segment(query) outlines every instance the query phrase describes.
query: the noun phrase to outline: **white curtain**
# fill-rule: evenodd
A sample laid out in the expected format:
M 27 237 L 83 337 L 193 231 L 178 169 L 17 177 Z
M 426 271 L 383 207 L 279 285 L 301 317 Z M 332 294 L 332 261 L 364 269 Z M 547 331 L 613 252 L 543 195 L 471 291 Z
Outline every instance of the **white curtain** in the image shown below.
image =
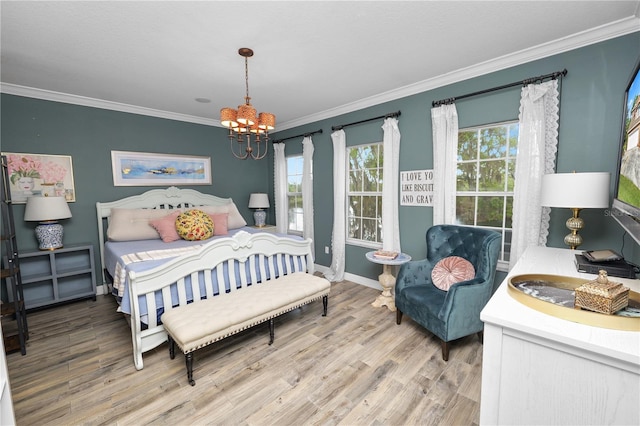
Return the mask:
M 384 181 L 382 195 L 382 223 L 383 249 L 391 251 L 401 252 L 398 211 L 399 163 L 400 141 L 401 137 L 397 118 L 386 118 L 382 127 L 384 132 L 383 141 L 383 173 Z
M 315 241 L 314 234 L 313 190 L 313 161 L 314 147 L 311 136 L 307 136 L 302 140 L 303 150 L 303 165 L 302 188 L 303 216 L 303 236 L 305 239 L 309 238 Z M 315 259 L 315 244 L 312 244 L 312 253 Z
M 273 144 L 274 150 L 274 183 L 276 227 L 276 232 L 285 234 L 288 230 L 288 211 L 287 188 L 287 168 L 285 154 L 285 143 Z
M 434 167 L 433 224 L 455 223 L 456 168 L 458 136 L 458 116 L 455 104 L 449 104 L 431 109 L 432 122 Z
M 559 96 L 557 79 L 545 83 L 528 85 L 522 89 L 520 106 L 518 151 L 516 166 L 513 208 L 513 232 L 510 253 L 509 270 L 530 245 L 545 246 L 548 234 L 550 208 L 540 206 L 542 175 L 554 172 L 558 140 Z
M 344 281 L 345 263 L 346 219 L 346 136 L 344 130 L 337 130 L 331 134 L 334 152 L 333 170 L 334 190 L 334 207 L 333 220 L 332 243 L 332 262 L 329 270 L 324 274 L 327 279 L 332 282 Z

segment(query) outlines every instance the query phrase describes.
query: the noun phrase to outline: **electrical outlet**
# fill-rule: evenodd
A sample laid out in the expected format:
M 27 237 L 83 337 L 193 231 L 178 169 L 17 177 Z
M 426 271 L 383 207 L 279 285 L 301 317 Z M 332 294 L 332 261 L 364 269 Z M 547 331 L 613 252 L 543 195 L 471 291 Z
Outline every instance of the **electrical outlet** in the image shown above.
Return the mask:
M 329 247 L 327 246 L 326 245 L 324 249 L 325 253 L 325 254 L 329 254 Z

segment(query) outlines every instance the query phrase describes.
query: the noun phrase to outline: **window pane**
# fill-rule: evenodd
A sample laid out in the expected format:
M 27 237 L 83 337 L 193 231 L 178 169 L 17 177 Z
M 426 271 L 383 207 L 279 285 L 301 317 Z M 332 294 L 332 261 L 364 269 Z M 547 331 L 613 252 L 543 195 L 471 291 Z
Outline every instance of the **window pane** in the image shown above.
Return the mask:
M 519 123 L 514 123 L 509 126 L 509 157 L 515 158 L 517 155 L 517 149 L 519 133 Z
M 361 239 L 373 242 L 378 241 L 378 224 L 376 219 L 362 219 L 362 235 Z
M 361 239 L 361 220 L 358 218 L 352 217 L 350 218 L 349 219 L 349 223 L 348 238 Z
M 349 172 L 349 192 L 361 192 L 362 190 L 362 171 L 356 170 L 354 170 Z
M 512 239 L 512 231 L 510 230 L 505 230 L 504 234 L 503 235 L 503 239 L 504 255 L 503 260 L 508 262 L 510 259 L 510 250 Z
M 363 191 L 368 192 L 374 192 L 378 191 L 378 184 L 379 176 L 378 169 L 365 169 L 363 172 Z
M 471 163 L 459 163 L 457 169 L 457 181 L 456 185 L 457 191 L 476 191 L 477 166 L 477 162 Z
M 302 176 L 300 175 L 289 175 L 288 180 L 288 192 L 296 192 L 301 193 L 302 191 L 302 185 L 301 187 L 302 181 Z
M 362 205 L 361 196 L 350 196 L 349 199 L 349 216 L 362 216 Z
M 294 207 L 289 209 L 288 214 L 288 219 L 289 223 L 288 230 L 298 231 L 302 232 L 304 228 L 303 227 L 303 213 L 302 208 L 298 207 Z
M 504 160 L 500 160 L 498 161 L 484 161 L 480 162 L 480 166 L 479 191 L 505 191 L 505 172 L 506 164 Z
M 501 126 L 499 127 L 492 127 L 481 130 L 480 151 L 480 159 L 499 158 L 504 157 L 506 153 L 506 127 Z
M 464 131 L 459 133 L 458 140 L 458 151 L 457 155 L 458 161 L 465 161 L 477 158 L 477 131 Z
M 378 197 L 374 196 L 362 196 L 362 217 L 367 218 L 375 218 L 378 216 L 377 201 Z
M 508 228 L 512 228 L 513 226 L 512 220 L 513 214 L 513 197 L 511 196 L 507 196 L 506 199 L 506 204 L 505 223 L 505 227 Z
M 503 226 L 504 197 L 478 197 L 478 213 L 476 226 L 488 226 L 502 228 Z
M 515 181 L 515 170 L 516 160 L 514 159 L 510 159 L 508 160 L 507 161 L 507 191 L 512 192 L 514 191 Z
M 470 196 L 457 196 L 456 199 L 456 223 L 463 225 L 474 225 L 475 209 L 475 203 L 476 197 Z
M 302 157 L 300 156 L 293 156 L 291 157 L 287 157 L 287 171 L 288 175 L 302 175 L 302 170 L 303 164 Z

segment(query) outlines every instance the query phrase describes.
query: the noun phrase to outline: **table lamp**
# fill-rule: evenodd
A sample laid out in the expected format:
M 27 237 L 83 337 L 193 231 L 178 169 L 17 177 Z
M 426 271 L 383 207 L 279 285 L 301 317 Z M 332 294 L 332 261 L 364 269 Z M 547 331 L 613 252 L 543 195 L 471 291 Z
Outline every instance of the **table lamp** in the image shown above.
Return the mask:
M 27 198 L 24 217 L 24 221 L 37 221 L 41 223 L 35 229 L 36 237 L 38 241 L 40 250 L 54 250 L 63 247 L 62 239 L 63 237 L 63 226 L 56 221 L 72 217 L 69 207 L 64 197 L 54 197 L 33 196 Z
M 576 173 L 568 173 L 545 174 L 542 179 L 541 200 L 541 206 L 570 208 L 573 212 L 573 216 L 566 221 L 566 226 L 572 232 L 564 238 L 564 243 L 572 249 L 576 249 L 584 241 L 578 233 L 584 226 L 584 221 L 579 215 L 580 210 L 586 208 L 605 208 L 609 207 L 610 172 L 598 172 Z
M 249 204 L 248 208 L 257 209 L 254 213 L 254 219 L 256 227 L 265 227 L 266 212 L 262 209 L 269 208 L 269 199 L 267 193 L 252 193 L 250 196 Z

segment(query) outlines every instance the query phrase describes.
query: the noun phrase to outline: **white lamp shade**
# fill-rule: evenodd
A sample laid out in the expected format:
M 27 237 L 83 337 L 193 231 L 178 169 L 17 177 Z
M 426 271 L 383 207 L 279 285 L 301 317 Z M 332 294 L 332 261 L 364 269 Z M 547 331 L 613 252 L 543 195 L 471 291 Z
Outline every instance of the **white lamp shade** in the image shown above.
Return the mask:
M 24 220 L 27 221 L 53 221 L 61 219 L 66 219 L 72 217 L 69 207 L 64 197 L 50 197 L 34 196 L 28 198 L 25 209 Z
M 547 174 L 542 177 L 541 200 L 541 206 L 571 208 L 606 208 L 610 206 L 609 198 L 610 178 L 610 173 L 606 172 L 589 172 L 587 173 L 565 173 Z
M 269 208 L 269 199 L 267 194 L 265 193 L 252 193 L 250 196 L 249 204 L 248 208 L 255 208 L 260 209 L 265 208 Z

